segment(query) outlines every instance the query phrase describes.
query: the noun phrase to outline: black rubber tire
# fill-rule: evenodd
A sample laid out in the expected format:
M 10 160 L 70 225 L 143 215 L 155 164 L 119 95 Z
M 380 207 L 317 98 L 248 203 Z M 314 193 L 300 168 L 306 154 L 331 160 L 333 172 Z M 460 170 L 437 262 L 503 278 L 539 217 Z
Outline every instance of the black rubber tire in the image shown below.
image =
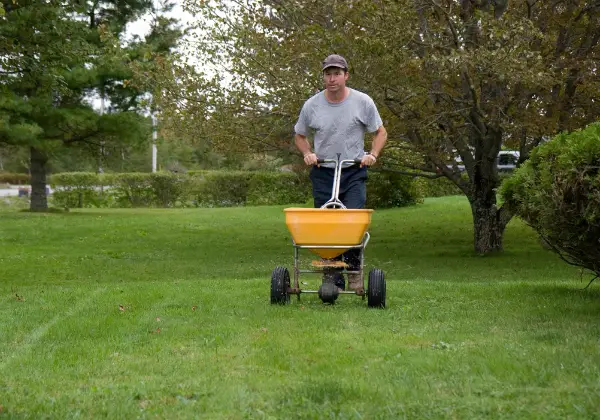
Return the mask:
M 288 289 L 290 286 L 290 277 L 288 269 L 284 267 L 279 266 L 274 269 L 272 273 L 271 284 L 271 299 L 270 297 L 271 304 L 277 304 L 284 305 L 290 302 L 290 297 L 288 293 Z
M 338 288 L 334 283 L 324 282 L 320 287 L 318 291 L 318 295 L 324 304 L 325 303 L 334 304 L 339 295 Z
M 373 269 L 369 272 L 368 283 L 367 295 L 368 301 L 368 307 L 381 308 L 385 308 L 386 304 L 386 285 L 384 276 L 384 272 L 380 269 Z

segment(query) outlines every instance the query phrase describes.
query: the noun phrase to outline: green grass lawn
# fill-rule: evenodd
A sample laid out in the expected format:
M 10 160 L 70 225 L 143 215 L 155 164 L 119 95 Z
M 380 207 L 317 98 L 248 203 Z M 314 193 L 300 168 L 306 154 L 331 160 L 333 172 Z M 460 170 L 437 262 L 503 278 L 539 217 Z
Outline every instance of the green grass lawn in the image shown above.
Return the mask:
M 321 419 L 476 418 L 600 418 L 600 285 L 582 290 L 590 279 L 539 245 L 533 232 L 517 219 L 508 224 L 504 254 L 480 258 L 473 253 L 470 209 L 464 197 L 430 199 L 417 207 L 374 212 L 366 256 L 368 266 L 385 270 L 387 283 L 387 310 L 368 309 L 365 301 L 355 296 L 341 296 L 335 306 L 323 305 L 314 294 L 285 306 L 269 305 L 270 273 L 276 265 L 292 265 L 293 250 L 281 207 L 166 210 L 158 209 L 73 211 L 63 214 L 0 213 L 0 418 L 204 418 L 208 419 L 291 418 Z M 306 275 L 302 280 L 317 285 L 318 277 Z

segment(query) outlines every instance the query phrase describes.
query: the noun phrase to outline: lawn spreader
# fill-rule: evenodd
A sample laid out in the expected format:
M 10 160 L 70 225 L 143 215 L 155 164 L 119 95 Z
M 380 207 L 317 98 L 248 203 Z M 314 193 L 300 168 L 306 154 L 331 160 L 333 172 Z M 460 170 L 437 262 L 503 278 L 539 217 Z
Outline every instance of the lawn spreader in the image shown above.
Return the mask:
M 290 302 L 290 295 L 296 295 L 299 301 L 302 293 L 316 293 L 323 303 L 333 304 L 340 295 L 366 296 L 368 307 L 385 308 L 386 284 L 383 271 L 375 267 L 369 271 L 367 287 L 364 287 L 365 262 L 364 251 L 370 239 L 370 235 L 367 231 L 371 221 L 372 209 L 347 209 L 339 199 L 340 181 L 344 165 L 360 164 L 360 160 L 338 160 L 318 160 L 318 164 L 327 163 L 335 163 L 334 177 L 331 197 L 321 208 L 284 208 L 286 224 L 291 235 L 294 250 L 293 285 L 290 280 L 290 273 L 286 267 L 278 266 L 273 270 L 271 280 L 271 304 L 286 304 Z M 352 290 L 342 290 L 334 283 L 335 275 L 359 274 L 363 286 Z M 323 280 L 318 290 L 301 290 L 300 285 L 300 274 L 319 273 L 323 275 Z M 350 270 L 346 263 L 335 258 L 352 248 L 360 249 L 360 266 L 358 270 Z M 312 260 L 310 269 L 301 268 L 300 253 L 301 249 L 306 249 L 319 256 L 321 260 Z

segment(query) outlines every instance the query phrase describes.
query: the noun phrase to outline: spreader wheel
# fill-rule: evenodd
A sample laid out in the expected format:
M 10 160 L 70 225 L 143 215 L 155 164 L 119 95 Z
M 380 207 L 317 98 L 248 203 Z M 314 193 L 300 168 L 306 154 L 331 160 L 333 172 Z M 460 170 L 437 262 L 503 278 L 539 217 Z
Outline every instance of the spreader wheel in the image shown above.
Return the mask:
M 367 292 L 368 302 L 368 307 L 385 308 L 386 292 L 386 285 L 384 276 L 384 272 L 380 269 L 373 269 L 369 272 L 368 283 L 368 288 Z
M 334 304 L 336 299 L 337 299 L 339 294 L 338 287 L 333 283 L 328 282 L 324 282 L 320 287 L 318 291 L 318 295 L 324 304 L 325 303 Z
M 290 298 L 288 293 L 288 289 L 290 286 L 290 277 L 288 269 L 284 267 L 279 266 L 274 269 L 272 273 L 271 284 L 271 304 L 277 304 L 284 305 L 290 302 Z

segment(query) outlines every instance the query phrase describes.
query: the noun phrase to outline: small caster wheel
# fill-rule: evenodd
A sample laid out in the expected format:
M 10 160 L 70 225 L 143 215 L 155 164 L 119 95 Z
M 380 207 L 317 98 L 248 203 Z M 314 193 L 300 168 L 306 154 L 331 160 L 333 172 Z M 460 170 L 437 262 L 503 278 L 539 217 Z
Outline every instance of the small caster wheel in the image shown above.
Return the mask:
M 333 283 L 323 283 L 320 287 L 318 293 L 319 298 L 321 299 L 323 303 L 327 303 L 334 304 L 339 295 L 338 287 Z

